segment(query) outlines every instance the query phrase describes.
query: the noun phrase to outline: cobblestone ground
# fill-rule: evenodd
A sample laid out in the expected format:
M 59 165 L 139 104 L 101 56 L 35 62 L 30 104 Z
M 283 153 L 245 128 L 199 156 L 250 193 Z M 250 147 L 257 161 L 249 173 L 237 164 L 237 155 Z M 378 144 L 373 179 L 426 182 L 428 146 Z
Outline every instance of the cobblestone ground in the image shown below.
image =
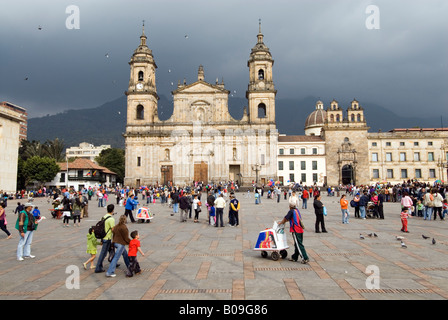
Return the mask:
M 62 227 L 62 221 L 51 218 L 49 210 L 50 204 L 43 198 L 33 200 L 46 218 L 35 233 L 31 252 L 37 258 L 16 261 L 16 252 L 19 236 L 14 228 L 16 217 L 13 212 L 18 200 L 9 200 L 7 210 L 8 227 L 14 238 L 7 240 L 4 233 L 0 233 L 0 295 L 2 300 L 76 299 L 99 300 L 123 299 L 130 300 L 317 300 L 448 299 L 448 237 L 446 221 L 426 221 L 421 218 L 409 219 L 409 234 L 401 233 L 400 204 L 387 202 L 384 206 L 385 219 L 355 219 L 352 211 L 349 224 L 342 224 L 338 198 L 323 195 L 322 199 L 329 211 L 326 221 L 328 233 L 314 233 L 314 211 L 310 202 L 307 209 L 301 210 L 306 228 L 304 243 L 310 258 L 309 264 L 302 264 L 284 259 L 274 260 L 262 257 L 259 251 L 253 251 L 259 232 L 272 226 L 274 220 L 281 220 L 288 211 L 287 201 L 282 198 L 279 203 L 263 197 L 261 204 L 255 205 L 253 197 L 249 199 L 243 194 L 236 194 L 241 203 L 240 226 L 219 228 L 210 227 L 202 210 L 199 224 L 190 219 L 185 223 L 179 223 L 179 217 L 170 215 L 171 209 L 159 203 L 148 205 L 155 216 L 150 224 L 128 223 L 129 230 L 139 230 L 144 257 L 138 257 L 143 273 L 130 278 L 125 277 L 123 261 L 115 278 L 107 278 L 104 273 L 95 274 L 93 270 L 84 270 L 82 263 L 87 260 L 86 247 L 86 235 L 89 227 L 95 224 L 105 212 L 93 198 L 89 205 L 89 217 L 83 219 L 80 226 Z M 288 233 L 288 258 L 293 252 L 292 239 Z M 396 236 L 403 236 L 407 249 L 402 247 Z M 125 211 L 117 205 L 115 219 Z M 79 279 L 79 288 L 73 287 Z M 431 238 L 423 240 L 422 234 Z M 225 213 L 225 222 L 229 221 Z

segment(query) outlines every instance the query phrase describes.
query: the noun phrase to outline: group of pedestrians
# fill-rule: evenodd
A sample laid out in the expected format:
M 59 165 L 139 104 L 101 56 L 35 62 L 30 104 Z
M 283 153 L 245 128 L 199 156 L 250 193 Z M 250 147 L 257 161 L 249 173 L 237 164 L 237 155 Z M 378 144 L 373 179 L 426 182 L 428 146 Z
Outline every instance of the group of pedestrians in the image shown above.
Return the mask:
M 207 212 L 206 220 L 211 226 L 218 227 L 224 227 L 224 212 L 227 207 L 229 208 L 228 217 L 229 226 L 235 227 L 239 225 L 239 220 L 240 202 L 236 199 L 235 195 L 232 191 L 229 196 L 229 200 L 225 200 L 226 192 L 217 189 L 215 192 L 209 191 L 206 200 L 205 205 Z M 198 223 L 200 214 L 202 211 L 202 197 L 203 193 L 201 191 L 192 193 L 182 188 L 175 188 L 170 195 L 170 199 L 172 200 L 172 216 L 179 214 L 179 221 L 184 222 L 192 218 L 192 214 L 194 210 L 194 223 Z
M 104 228 L 105 236 L 98 240 L 93 228 L 90 228 L 87 237 L 87 253 L 91 255 L 89 259 L 83 263 L 84 268 L 87 269 L 87 265 L 91 263 L 91 268 L 95 268 L 95 273 L 106 272 L 106 277 L 116 277 L 115 271 L 118 265 L 118 262 L 121 256 L 127 268 L 126 276 L 131 277 L 135 274 L 140 274 L 141 270 L 137 258 L 137 251 L 144 257 L 144 254 L 140 247 L 140 239 L 138 231 L 132 231 L 129 235 L 129 231 L 126 225 L 127 218 L 124 214 L 120 216 L 118 224 L 115 224 L 114 213 L 115 207 L 112 203 L 107 206 L 107 213 L 101 218 L 104 222 Z M 102 245 L 96 266 L 92 265 L 97 253 L 96 245 Z M 104 261 L 109 254 L 108 262 L 110 262 L 108 269 L 104 269 Z M 127 245 L 129 250 L 125 249 Z

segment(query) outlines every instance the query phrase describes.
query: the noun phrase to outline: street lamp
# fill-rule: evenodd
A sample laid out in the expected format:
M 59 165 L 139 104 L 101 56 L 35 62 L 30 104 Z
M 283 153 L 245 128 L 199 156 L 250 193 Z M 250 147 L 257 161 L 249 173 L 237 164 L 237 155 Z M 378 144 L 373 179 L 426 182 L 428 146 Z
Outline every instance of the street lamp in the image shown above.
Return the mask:
M 261 165 L 257 163 L 258 164 L 252 165 L 252 170 L 256 172 L 256 185 L 258 185 L 258 172 L 261 171 Z

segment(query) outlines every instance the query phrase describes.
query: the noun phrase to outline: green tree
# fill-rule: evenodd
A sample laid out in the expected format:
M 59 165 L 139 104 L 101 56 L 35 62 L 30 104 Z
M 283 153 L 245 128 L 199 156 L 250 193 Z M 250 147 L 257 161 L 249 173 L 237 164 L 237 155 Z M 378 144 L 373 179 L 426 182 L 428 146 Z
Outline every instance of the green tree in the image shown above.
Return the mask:
M 25 186 L 31 182 L 36 181 L 40 184 L 53 180 L 57 174 L 60 170 L 59 166 L 53 158 L 34 156 L 29 158 L 23 163 L 22 170 L 22 178 L 23 176 Z
M 99 165 L 107 168 L 117 174 L 117 182 L 123 183 L 125 174 L 125 153 L 124 149 L 113 148 L 109 148 L 102 151 L 95 159 L 95 160 Z
M 53 139 L 55 140 L 47 140 L 44 145 L 44 155 L 56 160 L 56 162 L 61 162 L 65 161 L 65 148 L 64 141 L 57 138 Z

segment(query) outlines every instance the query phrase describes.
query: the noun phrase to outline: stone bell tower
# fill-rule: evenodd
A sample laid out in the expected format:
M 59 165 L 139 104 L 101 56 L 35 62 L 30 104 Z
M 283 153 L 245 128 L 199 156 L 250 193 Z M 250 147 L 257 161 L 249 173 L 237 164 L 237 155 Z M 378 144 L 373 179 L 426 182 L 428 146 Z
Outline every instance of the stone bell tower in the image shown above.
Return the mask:
M 146 38 L 143 22 L 142 34 L 140 37 L 140 44 L 134 52 L 129 63 L 130 67 L 130 77 L 128 89 L 125 93 L 127 96 L 127 124 L 130 130 L 132 126 L 144 126 L 159 121 L 157 111 L 157 102 L 159 98 L 157 94 L 156 85 L 156 78 L 155 71 L 157 67 L 152 54 L 152 50 L 148 48 L 147 43 L 147 36 Z
M 263 37 L 264 37 L 261 31 L 261 20 L 259 23 L 259 32 L 257 36 L 257 42 L 251 51 L 250 57 L 247 64 L 249 68 L 249 83 L 246 95 L 249 107 L 249 120 L 251 124 L 275 124 L 275 97 L 277 92 L 275 89 L 273 79 L 273 67 L 274 61 L 272 58 L 269 48 L 264 44 Z

